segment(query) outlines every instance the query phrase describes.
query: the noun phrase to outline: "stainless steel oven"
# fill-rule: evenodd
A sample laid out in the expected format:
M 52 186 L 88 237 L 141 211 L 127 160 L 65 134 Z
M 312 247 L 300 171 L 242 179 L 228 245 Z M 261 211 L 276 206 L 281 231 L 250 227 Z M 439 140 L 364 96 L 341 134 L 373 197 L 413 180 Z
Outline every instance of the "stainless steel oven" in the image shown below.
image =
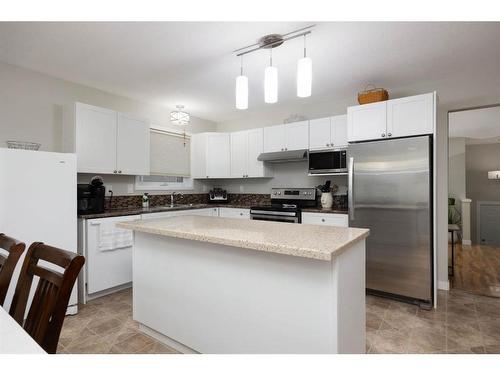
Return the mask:
M 311 207 L 316 206 L 316 188 L 273 188 L 271 192 L 271 205 L 253 206 L 250 210 L 250 218 L 254 220 L 273 221 L 278 222 L 297 223 L 301 223 L 301 207 Z
M 347 166 L 347 149 L 340 149 L 338 150 L 329 150 L 313 151 L 309 151 L 308 159 L 309 163 L 309 175 L 334 174 L 347 174 L 348 171 Z

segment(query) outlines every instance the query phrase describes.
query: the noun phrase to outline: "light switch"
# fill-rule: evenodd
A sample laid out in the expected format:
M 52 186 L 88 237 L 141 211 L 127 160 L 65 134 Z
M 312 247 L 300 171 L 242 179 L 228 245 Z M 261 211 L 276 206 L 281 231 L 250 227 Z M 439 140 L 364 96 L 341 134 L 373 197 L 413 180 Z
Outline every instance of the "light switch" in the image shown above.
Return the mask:
M 134 184 L 127 184 L 127 193 L 134 193 Z

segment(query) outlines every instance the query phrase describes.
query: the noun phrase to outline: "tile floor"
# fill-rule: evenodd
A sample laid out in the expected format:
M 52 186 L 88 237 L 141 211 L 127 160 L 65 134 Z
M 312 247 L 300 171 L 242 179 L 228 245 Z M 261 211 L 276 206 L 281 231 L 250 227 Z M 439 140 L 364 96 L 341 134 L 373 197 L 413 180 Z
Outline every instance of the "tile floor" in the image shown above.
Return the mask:
M 438 298 L 439 309 L 432 311 L 420 310 L 415 306 L 371 296 L 367 296 L 367 353 L 500 353 L 500 299 L 474 295 L 461 291 L 453 290 L 449 292 L 440 292 Z M 66 317 L 61 335 L 58 353 L 77 353 L 168 354 L 177 352 L 137 330 L 137 323 L 132 320 L 131 288 L 114 294 L 91 301 L 86 305 L 81 307 L 78 315 Z

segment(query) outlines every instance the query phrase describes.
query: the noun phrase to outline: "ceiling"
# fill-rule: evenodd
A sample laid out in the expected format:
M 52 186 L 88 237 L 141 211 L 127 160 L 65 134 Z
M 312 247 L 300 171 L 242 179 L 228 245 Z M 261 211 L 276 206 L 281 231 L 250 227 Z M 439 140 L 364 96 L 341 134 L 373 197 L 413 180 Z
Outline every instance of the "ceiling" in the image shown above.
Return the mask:
M 9 63 L 134 99 L 163 105 L 171 109 L 177 104 L 184 104 L 193 115 L 218 122 L 235 120 L 246 115 L 234 107 L 234 80 L 239 71 L 239 60 L 231 51 L 254 42 L 263 35 L 271 33 L 285 33 L 312 23 L 292 22 L 259 23 L 251 22 L 226 23 L 222 22 L 158 22 L 44 23 L 2 22 L 0 26 L 0 60 Z M 291 105 L 328 98 L 333 101 L 353 97 L 370 82 L 397 92 L 396 88 L 409 86 L 417 82 L 430 82 L 440 95 L 441 102 L 452 101 L 467 95 L 478 95 L 485 90 L 498 90 L 500 79 L 498 72 L 500 29 L 500 23 L 351 23 L 330 22 L 318 23 L 308 41 L 308 54 L 313 60 L 313 96 L 304 100 L 295 96 L 296 60 L 302 56 L 302 38 L 290 41 L 273 51 L 273 61 L 279 70 L 279 103 L 272 105 L 263 102 L 263 72 L 268 60 L 268 51 L 259 51 L 244 58 L 244 69 L 250 84 L 249 111 L 266 111 L 274 106 Z
M 479 144 L 500 143 L 500 106 L 496 106 L 494 107 L 468 110 L 464 111 L 453 112 L 449 114 L 449 136 L 453 138 L 466 138 L 466 144 Z

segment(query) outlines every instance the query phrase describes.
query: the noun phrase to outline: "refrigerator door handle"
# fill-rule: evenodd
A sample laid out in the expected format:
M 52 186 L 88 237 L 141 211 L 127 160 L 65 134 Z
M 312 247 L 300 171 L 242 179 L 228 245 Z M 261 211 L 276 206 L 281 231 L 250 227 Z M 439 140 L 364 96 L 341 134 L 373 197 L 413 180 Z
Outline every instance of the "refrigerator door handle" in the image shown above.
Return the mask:
M 354 177 L 353 179 L 354 158 L 350 156 L 349 160 L 348 173 L 348 204 L 349 218 L 350 220 L 354 220 L 354 210 L 353 183 Z

